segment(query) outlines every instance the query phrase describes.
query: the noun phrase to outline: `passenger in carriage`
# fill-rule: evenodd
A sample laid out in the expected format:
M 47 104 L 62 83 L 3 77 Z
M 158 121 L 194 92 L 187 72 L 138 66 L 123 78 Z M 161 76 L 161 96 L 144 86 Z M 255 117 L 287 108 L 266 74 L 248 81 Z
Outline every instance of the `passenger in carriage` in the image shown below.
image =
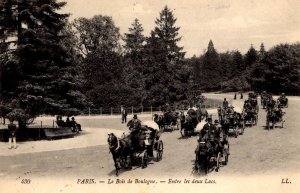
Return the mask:
M 269 99 L 267 105 L 267 109 L 270 110 L 268 109 L 273 109 L 275 106 L 276 102 L 270 94 Z
M 233 114 L 234 112 L 234 107 L 231 105 L 230 104 L 227 110 L 227 114 Z
M 225 97 L 223 103 L 223 108 L 226 108 L 224 109 L 228 108 L 228 102 Z
M 280 106 L 280 102 L 278 101 L 277 101 L 274 106 L 274 112 L 277 118 L 283 117 L 282 116 L 283 113 L 281 108 Z

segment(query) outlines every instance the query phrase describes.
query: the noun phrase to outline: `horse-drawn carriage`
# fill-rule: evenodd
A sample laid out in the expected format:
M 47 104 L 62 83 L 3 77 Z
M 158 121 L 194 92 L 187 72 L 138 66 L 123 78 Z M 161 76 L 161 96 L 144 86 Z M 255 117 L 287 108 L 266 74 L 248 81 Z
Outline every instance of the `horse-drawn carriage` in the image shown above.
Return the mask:
M 250 126 L 250 127 L 257 124 L 258 116 L 257 112 L 253 109 L 249 109 L 245 108 L 244 109 L 242 113 L 242 116 L 244 128 L 246 126 Z
M 244 117 L 242 116 L 242 112 L 240 108 L 238 107 L 234 107 L 231 105 L 230 104 L 229 108 L 225 108 L 225 109 L 221 107 L 218 108 L 218 112 L 219 120 L 222 125 L 224 131 L 226 135 L 230 135 L 231 134 L 236 137 L 238 137 L 241 133 L 241 136 L 244 132 L 245 126 L 244 121 Z
M 208 114 L 206 110 L 198 108 L 190 108 L 187 112 L 186 117 L 185 115 L 184 120 L 181 120 L 181 125 L 180 132 L 182 137 L 187 137 L 193 135 L 198 124 L 198 123 L 202 121 L 208 117 Z
M 222 126 L 224 129 L 225 134 L 229 136 L 229 135 L 233 135 L 236 139 L 239 135 L 243 135 L 245 127 L 244 120 L 241 113 L 236 112 L 232 112 L 234 113 L 226 114 L 221 122 Z
M 257 124 L 258 116 L 259 107 L 257 101 L 257 99 L 252 97 L 253 98 L 249 97 L 249 99 L 244 102 L 244 104 L 242 114 L 242 118 L 244 121 L 244 125 L 247 126 L 252 126 Z
M 162 158 L 164 146 L 163 147 L 163 142 L 160 138 L 160 133 L 158 127 L 156 123 L 152 121 L 148 121 L 143 123 L 139 128 L 136 128 L 129 133 L 129 135 L 118 138 L 114 133 L 108 134 L 108 141 L 109 149 L 112 154 L 115 166 L 117 176 L 119 174 L 119 170 L 123 168 L 127 169 L 131 169 L 133 161 L 141 160 L 139 165 L 143 168 L 147 167 L 150 158 L 154 158 L 158 163 Z M 154 156 L 154 150 L 156 155 Z
M 271 100 L 272 102 L 272 95 L 264 92 L 264 93 L 261 94 L 261 104 L 263 107 L 263 109 L 266 109 L 268 104 L 268 102 L 269 104 Z
M 269 131 L 272 124 L 272 129 L 274 129 L 276 124 L 279 124 L 282 129 L 284 126 L 285 119 L 284 121 L 283 117 L 285 113 L 286 112 L 282 112 L 281 108 L 269 108 L 267 109 L 266 122 L 266 126 Z
M 166 130 L 170 131 L 179 130 L 181 126 L 181 123 L 179 117 L 179 113 L 174 111 L 170 112 L 165 112 L 162 114 L 155 114 L 153 115 L 153 119 L 158 125 L 160 130 L 164 131 Z
M 203 173 L 207 175 L 210 171 L 214 170 L 218 172 L 221 165 L 227 165 L 229 157 L 229 143 L 225 134 L 222 134 L 224 138 L 220 139 L 220 143 L 222 143 L 222 147 L 218 145 L 218 144 L 211 136 L 206 139 L 204 138 L 200 139 L 197 147 L 195 151 L 196 157 L 194 164 L 193 172 L 199 174 Z
M 278 99 L 279 104 L 280 108 L 287 108 L 288 106 L 288 98 L 284 96 L 280 96 Z

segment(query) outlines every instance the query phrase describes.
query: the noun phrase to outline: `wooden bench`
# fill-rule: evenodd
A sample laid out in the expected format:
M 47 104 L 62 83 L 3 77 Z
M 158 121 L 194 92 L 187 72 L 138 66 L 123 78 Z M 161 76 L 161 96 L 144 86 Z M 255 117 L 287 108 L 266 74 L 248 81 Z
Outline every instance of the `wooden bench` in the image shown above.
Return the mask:
M 67 127 L 61 127 L 59 128 L 43 128 L 44 131 L 47 139 L 49 140 L 55 138 L 69 137 L 73 137 L 75 133 L 73 132 L 72 132 L 71 128 Z

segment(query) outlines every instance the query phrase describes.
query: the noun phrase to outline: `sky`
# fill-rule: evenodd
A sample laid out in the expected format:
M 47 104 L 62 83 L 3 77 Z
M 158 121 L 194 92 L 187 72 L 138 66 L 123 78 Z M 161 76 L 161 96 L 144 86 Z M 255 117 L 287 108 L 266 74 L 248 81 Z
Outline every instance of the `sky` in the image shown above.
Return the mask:
M 172 10 L 174 15 L 177 19 L 176 26 L 180 27 L 179 34 L 182 38 L 178 45 L 185 47 L 186 57 L 190 57 L 194 55 L 199 56 L 206 50 L 209 40 L 213 41 L 215 48 L 218 52 L 222 52 L 238 50 L 244 53 L 249 49 L 252 43 L 255 49 L 259 49 L 261 43 L 263 42 L 266 50 L 280 43 L 294 43 L 300 40 L 300 0 L 64 0 L 68 3 L 60 12 L 71 14 L 70 21 L 76 18 L 81 17 L 91 18 L 95 15 L 102 15 L 111 16 L 116 26 L 120 28 L 120 34 L 128 33 L 128 30 L 135 18 L 138 18 L 144 29 L 144 35 L 148 36 L 155 25 L 155 19 L 159 17 L 159 14 L 166 4 Z

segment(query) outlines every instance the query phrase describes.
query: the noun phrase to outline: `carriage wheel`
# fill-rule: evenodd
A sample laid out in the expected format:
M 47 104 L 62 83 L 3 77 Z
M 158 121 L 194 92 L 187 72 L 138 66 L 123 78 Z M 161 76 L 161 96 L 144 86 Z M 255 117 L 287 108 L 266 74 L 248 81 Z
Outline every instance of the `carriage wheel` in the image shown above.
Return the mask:
M 241 128 L 241 133 L 239 134 L 243 135 L 244 134 L 245 126 L 244 121 Z
M 229 158 L 229 151 L 230 147 L 229 149 L 229 144 L 225 145 L 228 147 L 224 148 L 225 158 L 224 165 L 227 165 Z
M 185 132 L 183 127 L 182 129 L 181 127 L 180 133 L 183 138 L 184 136 L 184 132 Z
M 218 172 L 220 167 L 220 163 L 221 161 L 220 162 L 221 158 L 221 154 L 219 151 L 216 158 L 216 167 L 215 171 Z
M 132 169 L 132 165 L 130 156 L 127 156 L 126 164 L 127 168 L 128 169 Z
M 183 137 L 187 137 L 188 136 L 188 132 L 186 128 L 183 128 L 181 131 L 182 138 Z
M 239 131 L 238 125 L 237 125 L 234 130 L 235 134 L 235 138 L 237 138 L 239 134 L 239 133 L 238 129 Z
M 162 140 L 159 140 L 157 144 L 157 153 L 156 160 L 157 162 L 161 160 L 162 160 L 163 151 L 164 147 L 163 149 L 163 144 Z
M 257 125 L 258 119 L 258 114 L 256 114 L 255 119 L 255 125 Z
M 181 120 L 179 118 L 177 121 L 176 128 L 177 130 L 181 130 Z
M 146 150 L 145 150 L 144 154 L 142 158 L 142 168 L 146 168 L 148 164 L 148 154 Z

